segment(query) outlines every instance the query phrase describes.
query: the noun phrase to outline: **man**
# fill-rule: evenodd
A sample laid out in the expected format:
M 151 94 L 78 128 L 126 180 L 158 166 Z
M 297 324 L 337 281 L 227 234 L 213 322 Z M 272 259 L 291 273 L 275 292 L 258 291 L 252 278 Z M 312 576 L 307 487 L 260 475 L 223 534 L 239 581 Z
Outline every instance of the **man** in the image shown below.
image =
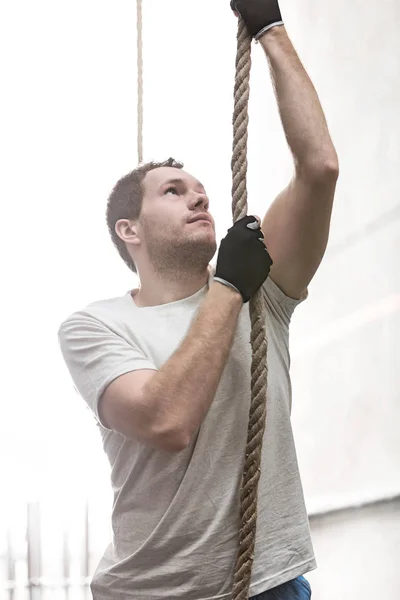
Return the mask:
M 239 494 L 246 442 L 250 391 L 250 329 L 248 299 L 261 287 L 267 306 L 267 330 L 269 338 L 268 415 L 259 488 L 258 528 L 250 596 L 259 600 L 311 598 L 311 589 L 303 575 L 316 567 L 290 423 L 291 399 L 288 345 L 288 329 L 293 310 L 307 296 L 307 288 L 325 253 L 338 170 L 337 158 L 317 95 L 286 34 L 277 0 L 239 0 L 231 4 L 265 51 L 270 67 L 284 130 L 294 158 L 295 173 L 291 182 L 270 207 L 262 223 L 250 216 L 233 225 L 220 247 L 215 273 L 209 265 L 216 251 L 214 223 L 209 212 L 209 201 L 204 186 L 173 160 L 141 166 L 118 182 L 108 200 L 107 221 L 113 241 L 128 266 L 139 274 L 140 288 L 118 298 L 97 302 L 70 316 L 59 328 L 60 346 L 76 387 L 96 415 L 110 464 L 114 499 L 112 520 L 114 536 L 98 567 L 92 583 L 94 600 L 136 599 L 213 600 L 230 599 L 237 549 L 239 521 Z

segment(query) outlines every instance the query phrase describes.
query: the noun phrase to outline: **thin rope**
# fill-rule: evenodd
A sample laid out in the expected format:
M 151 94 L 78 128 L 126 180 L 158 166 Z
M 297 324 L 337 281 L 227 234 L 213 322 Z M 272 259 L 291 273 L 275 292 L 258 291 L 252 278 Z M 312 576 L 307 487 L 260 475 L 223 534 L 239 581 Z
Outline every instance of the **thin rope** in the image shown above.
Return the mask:
M 138 163 L 143 163 L 143 157 L 143 94 L 144 92 L 143 87 L 143 21 L 142 0 L 137 0 L 137 155 Z
M 232 600 L 248 600 L 254 558 L 257 520 L 258 485 L 260 480 L 262 447 L 266 421 L 267 387 L 268 376 L 267 363 L 267 340 L 265 324 L 266 308 L 261 289 L 250 301 L 252 359 L 251 372 L 251 399 L 247 443 L 240 496 L 240 515 L 239 548 L 235 570 Z M 248 107 L 250 91 L 251 47 L 252 39 L 245 26 L 243 20 L 239 19 L 237 42 L 236 70 L 234 100 L 232 175 L 233 179 L 232 194 L 232 210 L 234 222 L 247 215 L 247 149 L 249 116 Z

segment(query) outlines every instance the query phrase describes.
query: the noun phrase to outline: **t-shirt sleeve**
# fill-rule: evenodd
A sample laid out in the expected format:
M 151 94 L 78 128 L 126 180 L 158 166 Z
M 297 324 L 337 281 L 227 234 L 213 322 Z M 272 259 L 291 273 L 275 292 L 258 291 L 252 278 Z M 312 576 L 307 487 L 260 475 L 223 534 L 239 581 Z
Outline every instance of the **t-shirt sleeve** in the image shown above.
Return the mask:
M 123 374 L 142 369 L 157 370 L 153 363 L 145 356 L 141 349 L 121 337 L 96 318 L 84 313 L 76 313 L 63 322 L 58 331 L 58 340 L 63 357 L 77 391 L 85 401 L 94 414 L 97 420 L 102 424 L 99 416 L 98 407 L 99 401 L 103 393 L 110 383 Z
M 268 278 L 262 287 L 267 305 L 270 312 L 282 323 L 287 326 L 289 325 L 294 311 L 297 306 L 307 299 L 308 295 L 308 289 L 300 299 L 293 299 L 286 295 L 270 277 Z

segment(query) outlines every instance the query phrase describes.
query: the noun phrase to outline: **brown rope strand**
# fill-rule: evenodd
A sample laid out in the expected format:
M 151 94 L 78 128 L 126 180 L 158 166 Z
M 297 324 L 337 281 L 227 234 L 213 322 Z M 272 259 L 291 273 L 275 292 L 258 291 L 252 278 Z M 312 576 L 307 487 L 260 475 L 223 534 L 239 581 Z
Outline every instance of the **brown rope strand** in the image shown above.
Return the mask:
M 235 571 L 232 600 L 248 600 L 254 556 L 256 535 L 258 488 L 261 469 L 261 458 L 266 419 L 267 377 L 267 340 L 265 324 L 266 308 L 261 289 L 250 301 L 251 341 L 253 355 L 251 369 L 251 400 L 247 444 L 240 497 L 240 514 L 239 549 Z M 242 20 L 239 20 L 237 43 L 236 73 L 234 98 L 232 175 L 233 179 L 232 194 L 232 210 L 234 222 L 247 215 L 247 149 L 249 116 L 248 109 L 250 86 L 251 56 L 251 38 Z
M 248 106 L 250 91 L 251 47 L 251 38 L 242 20 L 240 18 L 238 29 L 236 67 L 236 73 L 234 95 L 233 140 L 232 173 L 233 178 L 232 195 L 232 210 L 234 222 L 247 215 L 247 151 L 248 129 L 249 116 L 248 115 Z

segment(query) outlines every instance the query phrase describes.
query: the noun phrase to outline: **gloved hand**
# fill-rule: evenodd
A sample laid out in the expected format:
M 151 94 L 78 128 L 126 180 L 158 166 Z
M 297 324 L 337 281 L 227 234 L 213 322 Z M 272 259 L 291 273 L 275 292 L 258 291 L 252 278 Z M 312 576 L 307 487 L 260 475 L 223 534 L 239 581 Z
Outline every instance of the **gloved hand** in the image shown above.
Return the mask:
M 269 29 L 277 25 L 283 25 L 282 18 L 278 2 L 278 0 L 231 0 L 231 8 L 240 15 L 253 38 L 257 40 Z
M 247 216 L 235 223 L 221 243 L 218 255 L 216 270 L 214 279 L 235 288 L 242 296 L 244 303 L 248 302 L 268 277 L 273 262 L 263 241 L 264 237 L 257 220 L 254 216 Z

